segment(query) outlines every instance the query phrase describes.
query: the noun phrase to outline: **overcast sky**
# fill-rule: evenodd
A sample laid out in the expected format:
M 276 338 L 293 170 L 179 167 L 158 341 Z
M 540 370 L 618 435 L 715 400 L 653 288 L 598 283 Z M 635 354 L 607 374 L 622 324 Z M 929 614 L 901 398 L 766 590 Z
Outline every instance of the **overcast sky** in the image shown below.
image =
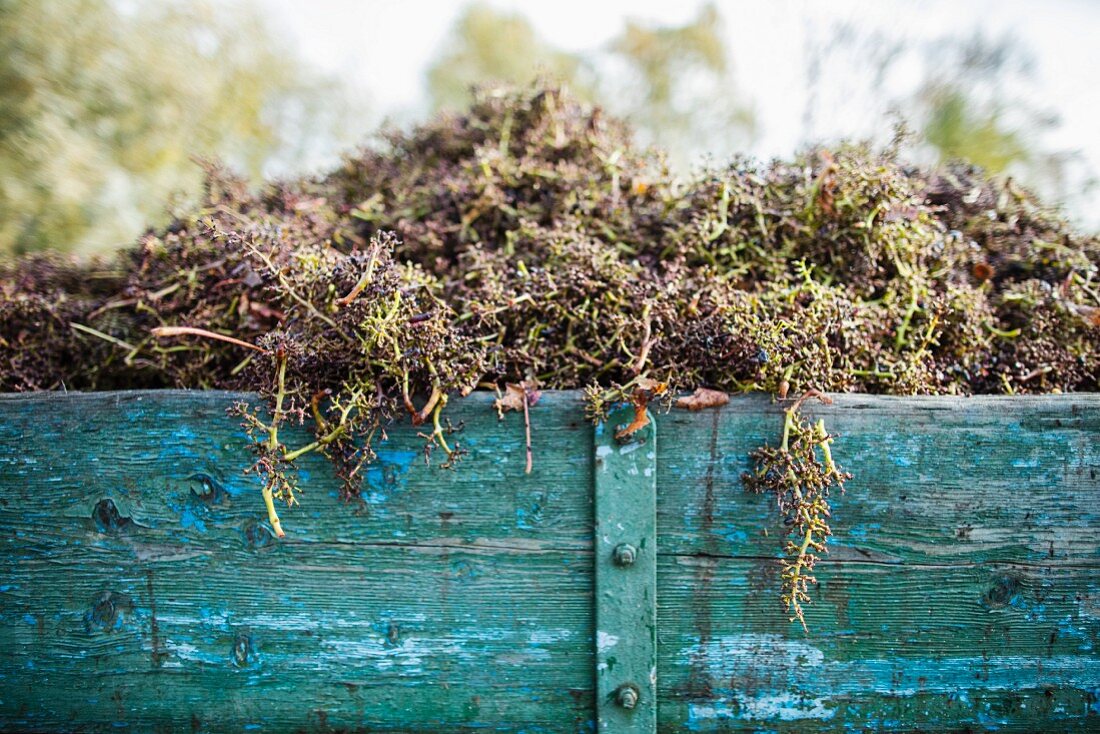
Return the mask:
M 760 128 L 750 153 L 762 157 L 786 155 L 806 141 L 806 48 L 829 37 L 829 29 L 844 21 L 865 32 L 880 30 L 917 40 L 937 38 L 953 32 L 966 37 L 978 28 L 990 39 L 1011 33 L 1035 61 L 1033 85 L 1028 88 L 1029 100 L 1059 113 L 1060 126 L 1042 134 L 1042 149 L 1080 150 L 1092 172 L 1100 171 L 1100 136 L 1096 135 L 1100 96 L 1096 77 L 1100 62 L 1100 2 L 1081 0 L 943 2 L 758 0 L 754 2 L 717 2 L 727 33 L 739 90 L 753 102 Z M 291 36 L 305 58 L 367 92 L 372 116 L 358 132 L 367 133 L 384 117 L 403 123 L 425 116 L 425 73 L 462 8 L 464 3 L 423 0 L 260 0 Z M 577 51 L 598 49 L 619 32 L 627 18 L 670 24 L 684 23 L 695 17 L 702 3 L 691 0 L 559 0 L 549 1 L 489 0 L 488 5 L 526 15 L 541 36 L 560 48 Z M 886 129 L 890 123 L 851 87 L 860 73 L 858 58 L 825 70 L 819 92 L 813 135 L 829 139 L 864 136 Z M 887 82 L 901 91 L 920 82 L 922 69 L 901 66 Z M 1092 210 L 1100 210 L 1100 194 L 1093 192 L 1088 198 Z

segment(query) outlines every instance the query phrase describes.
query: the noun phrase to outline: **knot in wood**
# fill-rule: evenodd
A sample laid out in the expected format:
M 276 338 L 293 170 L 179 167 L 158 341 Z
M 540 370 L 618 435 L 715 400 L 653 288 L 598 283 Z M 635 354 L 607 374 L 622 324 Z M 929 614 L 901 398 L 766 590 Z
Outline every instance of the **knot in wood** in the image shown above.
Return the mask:
M 249 662 L 253 655 L 252 640 L 249 634 L 241 632 L 236 635 L 233 645 L 232 652 L 233 663 L 238 667 L 245 667 Z
M 99 532 L 106 534 L 119 534 L 131 524 L 131 518 L 121 515 L 113 500 L 105 498 L 97 502 L 92 512 L 91 516 Z

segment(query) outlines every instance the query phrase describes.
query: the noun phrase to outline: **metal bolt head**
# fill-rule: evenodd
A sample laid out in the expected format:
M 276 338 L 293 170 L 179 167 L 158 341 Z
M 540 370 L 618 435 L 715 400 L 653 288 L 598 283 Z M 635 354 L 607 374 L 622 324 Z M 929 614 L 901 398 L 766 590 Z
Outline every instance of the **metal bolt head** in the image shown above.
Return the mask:
M 638 688 L 631 684 L 625 684 L 616 689 L 616 703 L 624 709 L 634 709 L 637 705 L 639 701 L 639 693 Z
M 620 543 L 614 548 L 613 555 L 613 559 L 616 564 L 620 566 L 629 566 L 633 564 L 637 557 L 637 550 L 633 545 L 626 543 Z

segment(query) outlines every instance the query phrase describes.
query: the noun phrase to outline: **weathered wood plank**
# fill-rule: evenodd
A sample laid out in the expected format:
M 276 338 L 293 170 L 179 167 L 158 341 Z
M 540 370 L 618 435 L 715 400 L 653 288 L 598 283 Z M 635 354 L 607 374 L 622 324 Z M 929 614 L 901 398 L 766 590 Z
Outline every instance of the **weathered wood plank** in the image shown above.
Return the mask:
M 662 555 L 660 569 L 659 661 L 662 722 L 666 731 L 714 731 L 758 727 L 791 731 L 897 730 L 904 731 L 998 727 L 1026 731 L 1052 731 L 1064 726 L 1097 725 L 1095 689 L 1100 679 L 1100 660 L 1096 646 L 1100 636 L 1100 582 L 1096 568 L 1043 568 L 997 565 L 891 566 L 854 562 L 820 564 L 814 603 L 806 609 L 809 635 L 787 623 L 776 603 L 777 568 L 773 561 Z
M 242 549 L 167 563 L 133 563 L 124 551 L 56 552 L 5 568 L 5 602 L 0 662 L 5 672 L 3 720 L 13 728 L 59 729 L 69 721 L 98 722 L 106 728 L 118 721 L 141 729 L 196 716 L 218 731 L 255 725 L 282 731 L 306 725 L 308 716 L 321 716 L 333 726 L 360 727 L 386 726 L 403 730 L 508 728 L 517 720 L 555 729 L 570 721 L 581 729 L 592 717 L 591 557 L 550 551 L 532 556 L 497 550 L 383 548 L 366 550 L 352 545 L 315 543 L 276 549 L 262 556 Z M 42 682 L 49 681 L 50 697 L 43 699 Z
M 534 421 L 535 471 L 525 476 L 522 420 L 498 421 L 486 395 L 459 404 L 450 416 L 467 427 L 456 436 L 471 452 L 457 473 L 425 466 L 414 429 L 394 427 L 360 503 L 342 504 L 323 458 L 303 461 L 307 492 L 301 510 L 284 511 L 287 541 L 277 542 L 268 533 L 254 480 L 240 475 L 250 458 L 240 430 L 224 413 L 232 395 L 175 393 L 0 397 L 0 728 L 14 730 L 110 729 L 124 724 L 139 730 L 196 727 L 204 731 L 368 729 L 372 731 L 516 731 L 588 731 L 594 719 L 594 640 L 592 626 L 592 431 L 571 395 L 549 395 Z
M 818 567 L 819 586 L 807 611 L 810 634 L 787 622 L 777 604 L 782 527 L 772 502 L 743 492 L 739 475 L 749 468 L 748 453 L 763 441 L 777 442 L 782 420 L 779 408 L 761 396 L 738 399 L 719 412 L 661 416 L 658 458 L 660 693 L 662 730 L 889 731 L 998 728 L 1019 731 L 1082 730 L 1100 726 L 1100 512 L 1100 397 L 1088 396 L 998 399 L 890 398 L 836 395 L 836 405 L 807 407 L 835 433 L 834 456 L 856 475 L 844 496 L 835 497 L 831 553 Z
M 907 398 L 837 395 L 833 406 L 807 405 L 807 413 L 824 419 L 831 433 L 838 434 L 833 449 L 838 462 L 856 474 L 846 493 L 834 502 L 833 558 L 936 562 L 953 560 L 1067 563 L 1100 560 L 1100 438 L 1100 395 L 995 398 Z M 661 551 L 773 557 L 777 546 L 774 508 L 765 499 L 744 493 L 739 476 L 750 467 L 748 453 L 766 441 L 778 443 L 782 422 L 780 408 L 761 395 L 735 399 L 722 410 L 696 414 L 677 411 L 660 417 L 661 449 L 658 462 Z
M 132 393 L 52 394 L 0 397 L 0 480 L 7 502 L 0 510 L 14 513 L 6 523 L 47 519 L 42 528 L 56 527 L 65 533 L 94 528 L 93 513 L 100 500 L 111 499 L 121 516 L 133 520 L 121 532 L 136 542 L 196 543 L 241 533 L 266 517 L 256 499 L 256 480 L 241 473 L 250 462 L 245 435 L 224 412 L 237 396 L 226 393 L 161 391 Z M 592 426 L 584 420 L 579 395 L 549 394 L 534 412 L 534 470 L 525 476 L 523 418 L 513 414 L 498 422 L 490 395 L 479 393 L 454 404 L 448 415 L 464 427 L 454 438 L 470 452 L 454 472 L 425 466 L 418 430 L 404 423 L 390 428 L 390 440 L 379 446 L 379 461 L 368 470 L 362 501 L 346 505 L 335 500 L 338 489 L 325 459 L 312 454 L 300 461 L 305 490 L 301 507 L 281 512 L 292 542 L 426 542 L 525 545 L 534 548 L 591 549 Z M 290 429 L 292 440 L 308 442 L 304 429 Z
M 485 394 L 457 401 L 451 414 L 471 455 L 456 473 L 424 466 L 414 429 L 395 427 L 360 503 L 341 504 L 324 460 L 306 460 L 304 508 L 285 513 L 288 541 L 271 539 L 253 480 L 239 475 L 248 460 L 240 430 L 224 415 L 227 393 L 0 396 L 0 729 L 107 729 L 122 721 L 137 729 L 247 730 L 249 726 L 308 731 L 588 731 L 595 726 L 592 521 L 593 436 L 575 394 L 548 394 L 533 412 L 535 472 L 525 477 L 522 421 L 515 414 L 499 424 Z M 822 563 L 807 637 L 777 609 L 779 525 L 768 499 L 744 494 L 739 479 L 753 447 L 779 437 L 780 413 L 766 398 L 737 398 L 719 412 L 658 414 L 658 712 L 661 731 L 1090 730 L 1100 721 L 1100 510 L 1100 396 L 995 399 L 839 397 L 834 407 L 810 406 L 838 436 L 833 451 L 857 477 L 835 504 L 833 553 Z

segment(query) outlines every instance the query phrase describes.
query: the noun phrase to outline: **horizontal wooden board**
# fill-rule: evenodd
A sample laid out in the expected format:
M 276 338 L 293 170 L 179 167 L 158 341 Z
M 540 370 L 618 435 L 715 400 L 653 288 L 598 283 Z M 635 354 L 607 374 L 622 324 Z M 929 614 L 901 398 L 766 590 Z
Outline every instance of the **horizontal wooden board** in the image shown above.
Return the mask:
M 159 391 L 126 393 L 52 394 L 0 397 L 0 480 L 5 488 L 0 510 L 14 512 L 7 523 L 50 519 L 42 525 L 70 533 L 80 528 L 95 530 L 92 517 L 97 503 L 108 499 L 129 522 L 121 534 L 136 543 L 193 544 L 247 532 L 252 522 L 267 518 L 256 498 L 257 479 L 242 472 L 252 462 L 245 434 L 225 410 L 244 396 L 212 392 Z M 301 507 L 280 512 L 291 543 L 344 541 L 386 543 L 419 542 L 500 544 L 584 550 L 591 548 L 592 426 L 584 420 L 579 396 L 568 393 L 548 394 L 533 420 L 534 466 L 526 476 L 523 416 L 512 413 L 499 422 L 489 394 L 477 393 L 447 410 L 452 423 L 463 426 L 451 439 L 469 452 L 453 472 L 426 464 L 420 430 L 404 422 L 389 429 L 389 441 L 379 445 L 379 460 L 368 469 L 362 500 L 343 505 L 338 499 L 338 485 L 325 458 L 312 453 L 299 461 L 304 490 Z M 311 440 L 304 428 L 290 428 L 288 446 L 303 445 Z
M 333 727 L 388 727 L 399 730 L 501 729 L 518 720 L 555 728 L 571 721 L 580 729 L 592 716 L 591 558 L 585 554 L 442 548 L 364 548 L 351 544 L 312 543 L 277 549 L 260 556 L 242 547 L 165 563 L 134 563 L 124 550 L 60 549 L 7 568 L 1 663 L 5 672 L 3 719 L 10 728 L 58 730 L 75 721 L 146 728 L 196 717 L 209 730 L 242 729 L 289 730 L 325 720 Z
M 891 566 L 864 562 L 821 563 L 813 603 L 807 610 L 808 634 L 787 623 L 776 603 L 777 568 L 774 561 L 666 555 L 659 570 L 659 678 L 664 731 L 714 731 L 758 727 L 786 731 L 896 731 L 993 728 L 1020 731 L 1054 731 L 1063 726 L 1084 726 L 1090 714 L 1097 725 L 1095 688 L 1100 679 L 1100 614 L 1097 567 L 1028 567 L 996 564 Z
M 837 462 L 855 474 L 844 495 L 833 498 L 833 557 L 886 562 L 953 562 L 1014 561 L 1046 564 L 1100 561 L 1100 396 L 924 398 L 836 395 L 832 406 L 807 403 L 805 415 L 824 419 L 829 433 L 837 435 L 832 449 Z M 743 492 L 740 474 L 750 469 L 749 453 L 765 442 L 780 443 L 782 410 L 764 395 L 733 399 L 724 409 L 700 414 L 675 411 L 660 418 L 660 450 L 658 460 L 660 539 L 662 551 L 680 553 L 704 552 L 742 556 L 774 556 L 778 542 L 774 508 L 763 498 Z
M 1098 396 L 915 398 L 837 395 L 833 405 L 807 404 L 806 416 L 823 419 L 836 438 L 832 454 L 855 475 L 844 494 L 833 498 L 831 553 L 817 567 L 818 586 L 806 611 L 809 634 L 789 622 L 777 603 L 783 528 L 772 501 L 744 492 L 739 476 L 750 468 L 749 452 L 764 442 L 779 443 L 783 409 L 765 396 L 740 397 L 719 411 L 661 415 L 658 446 L 659 602 L 661 720 L 664 731 L 929 731 L 991 728 L 1020 731 L 1100 729 L 1100 404 Z
M 212 731 L 589 731 L 595 725 L 592 522 L 593 434 L 576 393 L 548 393 L 533 411 L 534 472 L 525 476 L 522 416 L 498 418 L 486 393 L 454 402 L 448 411 L 469 454 L 455 472 L 424 465 L 423 442 L 408 425 L 392 428 L 360 501 L 344 504 L 323 458 L 303 460 L 303 507 L 282 512 L 288 538 L 278 542 L 268 532 L 242 433 L 224 409 L 242 395 L 168 392 L 0 396 L 0 729 Z M 838 395 L 834 406 L 808 406 L 837 435 L 833 453 L 856 476 L 834 504 L 834 536 L 807 614 L 809 635 L 787 621 L 777 602 L 781 526 L 768 498 L 745 494 L 739 480 L 752 448 L 780 437 L 781 411 L 765 396 L 738 397 L 720 411 L 658 414 L 658 728 L 662 731 L 795 731 L 1090 730 L 1100 724 L 1100 395 L 1030 398 L 892 398 Z
M 477 395 L 448 411 L 453 422 L 466 424 L 455 438 L 471 452 L 455 472 L 426 465 L 415 428 L 395 426 L 369 473 L 361 502 L 342 503 L 327 463 L 317 456 L 302 461 L 306 491 L 300 508 L 281 511 L 289 537 L 277 542 L 269 532 L 255 479 L 241 474 L 251 461 L 244 435 L 224 411 L 238 396 L 214 393 L 163 392 L 0 397 L 0 728 L 13 731 L 107 730 L 282 731 L 589 731 L 595 716 L 592 596 L 592 432 L 574 395 L 549 395 L 534 417 L 534 472 L 525 476 L 523 416 L 496 417 L 490 396 Z

